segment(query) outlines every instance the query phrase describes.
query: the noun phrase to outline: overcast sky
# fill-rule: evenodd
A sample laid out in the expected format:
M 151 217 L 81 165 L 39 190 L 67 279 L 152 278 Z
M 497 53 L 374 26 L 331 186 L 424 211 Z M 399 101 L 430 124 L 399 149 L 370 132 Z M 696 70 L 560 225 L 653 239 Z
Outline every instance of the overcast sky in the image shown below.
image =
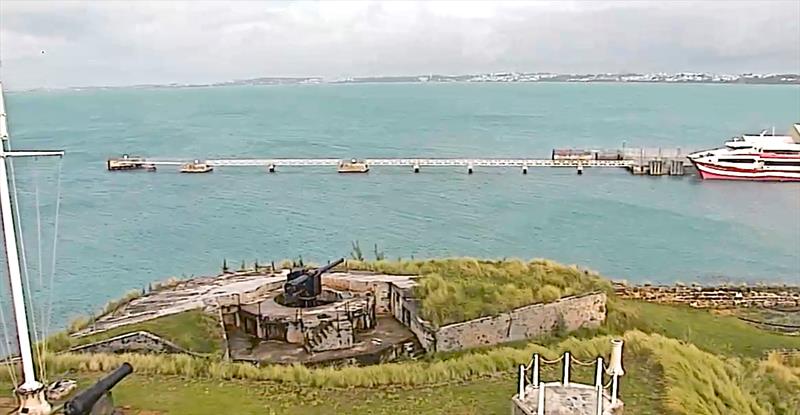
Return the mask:
M 218 81 L 266 76 L 322 76 L 328 78 L 371 75 L 456 74 L 499 71 L 531 71 L 581 73 L 597 72 L 700 71 L 736 73 L 749 72 L 800 72 L 800 1 L 620 2 L 581 1 L 545 2 L 339 2 L 138 2 L 130 1 L 45 2 L 1 0 L 0 5 L 0 74 L 7 85 L 14 88 Z

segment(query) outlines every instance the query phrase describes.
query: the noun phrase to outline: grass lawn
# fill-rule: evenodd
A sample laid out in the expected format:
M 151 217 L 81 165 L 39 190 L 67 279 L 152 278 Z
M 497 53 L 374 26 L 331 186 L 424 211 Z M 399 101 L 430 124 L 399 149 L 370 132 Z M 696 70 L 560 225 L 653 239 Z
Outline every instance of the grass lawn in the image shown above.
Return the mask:
M 758 358 L 762 357 L 765 351 L 779 348 L 800 349 L 800 336 L 789 336 L 760 329 L 742 321 L 733 316 L 716 314 L 709 311 L 695 309 L 684 306 L 675 306 L 649 303 L 637 301 L 624 301 L 624 303 L 637 311 L 650 325 L 649 329 L 662 335 L 691 343 L 703 350 L 716 354 L 733 355 Z
M 78 338 L 70 338 L 70 346 L 81 345 L 117 336 L 122 334 L 139 331 L 147 331 L 173 342 L 183 348 L 196 353 L 220 355 L 223 341 L 221 329 L 218 319 L 199 310 L 192 310 L 176 314 L 161 317 L 147 321 L 113 329 L 90 336 Z
M 470 415 L 507 415 L 510 410 L 510 397 L 515 393 L 516 379 L 513 374 L 503 374 L 473 381 L 442 386 L 414 388 L 360 388 L 338 389 L 304 388 L 265 382 L 194 379 L 166 376 L 145 376 L 133 374 L 114 387 L 115 402 L 118 406 L 129 408 L 128 414 L 210 415 L 227 413 L 285 415 L 321 415 L 350 414 L 393 415 L 459 414 Z M 622 387 L 628 413 L 647 415 L 662 414 L 659 403 L 658 371 L 643 357 L 636 356 L 629 359 L 629 381 Z M 543 379 L 557 380 L 561 369 L 554 366 L 543 371 Z M 80 388 L 87 386 L 97 376 L 81 376 Z M 577 370 L 574 378 L 591 377 L 591 373 Z M 11 385 L 3 384 L 3 388 L 9 389 Z
M 508 368 L 525 359 L 539 346 L 517 341 L 511 349 L 492 348 L 428 356 L 424 362 L 413 362 L 367 368 L 324 369 L 294 374 L 291 367 L 257 369 L 248 365 L 241 371 L 225 369 L 231 364 L 185 356 L 125 356 L 79 355 L 79 359 L 131 359 L 141 369 L 113 388 L 116 404 L 127 409 L 126 414 L 155 414 L 194 415 L 230 413 L 287 415 L 291 414 L 458 415 L 505 415 L 511 411 L 510 397 L 516 392 L 516 371 Z M 800 415 L 800 409 L 793 411 L 796 401 L 788 398 L 796 388 L 800 393 L 800 364 L 785 365 L 756 360 L 772 349 L 800 349 L 800 338 L 759 329 L 732 316 L 687 307 L 614 299 L 606 326 L 596 331 L 580 330 L 575 338 L 552 337 L 536 340 L 552 351 L 564 346 L 573 351 L 583 350 L 584 361 L 610 343 L 602 334 L 626 335 L 624 362 L 626 372 L 620 390 L 626 413 L 639 415 L 692 414 L 727 415 L 732 408 L 752 407 L 740 414 L 763 414 Z M 194 352 L 219 355 L 223 339 L 217 319 L 200 311 L 190 311 L 112 330 L 85 338 L 71 340 L 73 346 L 145 329 Z M 576 287 L 594 287 L 593 277 L 578 273 L 566 278 L 538 269 L 551 264 L 502 263 L 510 269 L 481 263 L 473 272 L 483 274 L 484 279 L 527 275 L 530 281 L 503 288 L 510 292 L 524 291 L 527 283 L 545 278 L 563 294 Z M 485 290 L 483 284 L 445 277 L 436 277 L 427 297 L 453 300 L 477 287 L 484 297 L 497 295 L 497 291 Z M 99 377 L 98 367 L 110 368 L 122 361 L 100 367 L 89 362 L 68 364 L 70 357 L 60 369 L 79 369 L 75 376 L 84 388 Z M 593 367 L 572 365 L 572 381 L 593 384 Z M 542 380 L 560 380 L 561 364 L 542 366 Z M 470 261 L 426 264 L 440 271 L 474 266 Z M 339 383 L 308 383 L 327 387 L 299 386 L 301 380 L 327 377 Z M 420 383 L 402 383 L 405 374 L 419 375 Z M 371 385 L 395 385 L 368 387 L 354 381 L 362 378 L 379 381 Z M 457 314 L 445 313 L 439 316 L 443 322 Z M 491 362 L 479 354 L 497 353 Z M 471 313 L 497 312 L 476 307 Z M 0 387 L 11 388 L 7 381 L 0 381 Z M 334 388 L 330 385 L 351 385 L 347 388 Z M 185 366 L 197 371 L 178 371 Z M 0 411 L 6 408 L 0 399 Z M 443 379 L 460 379 L 444 383 Z

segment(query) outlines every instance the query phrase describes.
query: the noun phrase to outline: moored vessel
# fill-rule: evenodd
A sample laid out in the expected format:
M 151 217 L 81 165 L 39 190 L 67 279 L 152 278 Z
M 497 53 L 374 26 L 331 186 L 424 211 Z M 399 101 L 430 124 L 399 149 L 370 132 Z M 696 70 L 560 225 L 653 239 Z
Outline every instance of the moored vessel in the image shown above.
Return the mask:
M 207 173 L 213 171 L 213 166 L 206 163 L 195 160 L 194 162 L 188 163 L 182 165 L 180 171 L 182 173 Z
M 111 171 L 130 170 L 146 169 L 147 168 L 143 158 L 138 156 L 131 156 L 127 154 L 123 154 L 121 157 L 115 158 L 109 158 L 107 161 L 107 170 Z
M 363 161 L 361 161 L 354 159 L 349 160 L 351 161 L 341 161 L 338 166 L 338 173 L 366 173 L 369 171 L 369 167 L 367 163 Z
M 765 130 L 758 134 L 743 134 L 726 142 L 724 147 L 696 152 L 687 156 L 694 165 L 703 179 L 770 181 L 800 181 L 800 123 L 794 123 L 788 135 L 776 135 Z

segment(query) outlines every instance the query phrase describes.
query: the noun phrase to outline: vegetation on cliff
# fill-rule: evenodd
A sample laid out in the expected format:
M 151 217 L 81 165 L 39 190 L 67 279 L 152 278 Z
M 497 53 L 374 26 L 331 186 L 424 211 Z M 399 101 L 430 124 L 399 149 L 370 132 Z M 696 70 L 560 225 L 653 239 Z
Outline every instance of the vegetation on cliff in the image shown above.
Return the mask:
M 348 269 L 366 270 L 390 274 L 420 275 L 419 284 L 414 291 L 420 301 L 422 317 L 439 326 L 486 316 L 493 316 L 528 304 L 552 302 L 560 298 L 596 291 L 611 291 L 611 284 L 594 272 L 574 266 L 565 266 L 552 261 L 539 259 L 524 261 L 516 259 L 502 260 L 483 260 L 471 258 L 396 261 L 347 261 Z
M 253 365 L 185 355 L 154 355 L 64 354 L 47 356 L 50 373 L 74 372 L 85 382 L 130 360 L 137 373 L 114 389 L 117 401 L 136 410 L 175 414 L 202 414 L 236 410 L 240 413 L 297 414 L 369 413 L 398 415 L 451 413 L 466 414 L 505 414 L 515 391 L 516 366 L 528 362 L 534 352 L 552 360 L 568 349 L 577 359 L 588 360 L 601 353 L 607 355 L 611 338 L 625 338 L 624 366 L 626 370 L 621 389 L 627 413 L 683 415 L 705 414 L 800 415 L 800 357 L 778 353 L 777 349 L 800 349 L 800 337 L 765 331 L 730 316 L 684 307 L 616 299 L 611 293 L 605 325 L 597 330 L 584 330 L 567 337 L 545 338 L 503 346 L 428 357 L 418 360 L 363 367 L 309 368 L 302 366 Z M 544 261 L 484 261 L 469 259 L 421 261 L 348 261 L 348 268 L 423 276 L 417 292 L 430 320 L 440 323 L 498 313 L 532 302 L 540 302 L 596 290 L 610 290 L 610 284 L 593 273 Z M 119 331 L 149 330 L 194 351 L 214 348 L 202 342 L 203 331 L 215 332 L 214 322 L 186 314 L 156 320 Z M 573 380 L 592 383 L 592 367 L 573 366 Z M 560 365 L 543 366 L 543 380 L 559 379 Z M 104 338 L 119 333 L 109 332 L 98 336 Z
M 115 395 L 120 402 L 140 410 L 166 410 L 172 414 L 194 414 L 209 413 L 203 401 L 206 391 L 213 390 L 212 399 L 224 399 L 244 413 L 255 404 L 273 414 L 311 413 L 437 414 L 445 407 L 455 408 L 455 413 L 478 414 L 501 414 L 506 412 L 515 387 L 514 375 L 518 364 L 527 363 L 534 352 L 552 360 L 568 349 L 577 359 L 586 360 L 609 352 L 609 340 L 621 335 L 605 335 L 588 338 L 568 338 L 545 344 L 531 343 L 470 352 L 442 360 L 394 363 L 363 367 L 323 368 L 312 369 L 301 366 L 255 366 L 180 355 L 88 355 L 66 354 L 49 357 L 48 366 L 54 374 L 77 370 L 86 379 L 112 370 L 124 361 L 132 362 L 138 375 L 117 387 Z M 741 355 L 730 349 L 723 353 L 710 353 L 690 343 L 660 334 L 629 330 L 620 336 L 625 339 L 624 362 L 626 373 L 622 381 L 622 397 L 626 403 L 626 411 L 638 414 L 706 414 L 797 415 L 800 401 L 800 359 L 772 353 L 761 359 Z M 573 366 L 573 380 L 591 383 L 593 376 L 591 367 Z M 543 366 L 545 380 L 559 380 L 561 365 Z M 158 399 L 152 400 L 146 390 L 159 389 Z M 356 397 L 363 399 L 358 404 L 346 401 Z M 775 342 L 776 347 L 788 346 L 790 342 Z M 275 396 L 265 390 L 281 395 L 280 404 Z M 729 322 L 723 319 L 715 322 L 724 326 Z M 232 396 L 249 397 L 237 402 Z M 699 315 L 704 311 L 688 310 Z
M 120 335 L 140 331 L 147 331 L 174 343 L 184 349 L 195 353 L 221 356 L 222 345 L 223 341 L 220 323 L 218 319 L 200 310 L 191 310 L 161 317 L 150 320 L 119 327 L 87 336 L 79 337 L 73 337 L 64 332 L 58 333 L 48 339 L 48 350 L 56 352 L 65 351 L 73 347 L 87 344 L 111 338 Z

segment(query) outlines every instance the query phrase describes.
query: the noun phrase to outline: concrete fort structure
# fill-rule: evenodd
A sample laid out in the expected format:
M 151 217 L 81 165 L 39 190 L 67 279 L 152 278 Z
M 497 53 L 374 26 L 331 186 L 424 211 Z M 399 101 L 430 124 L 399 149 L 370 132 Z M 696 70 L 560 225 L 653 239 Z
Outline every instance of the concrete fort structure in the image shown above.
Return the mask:
M 606 318 L 606 293 L 598 292 L 563 298 L 549 303 L 531 304 L 499 314 L 437 327 L 424 318 L 415 290 L 419 275 L 393 275 L 362 271 L 349 271 L 345 265 L 334 268 L 332 263 L 326 273 L 313 268 L 273 270 L 271 266 L 233 272 L 227 270 L 216 277 L 202 277 L 178 281 L 134 299 L 111 314 L 98 318 L 90 328 L 75 334 L 83 336 L 190 310 L 201 310 L 217 317 L 226 345 L 226 355 L 237 361 L 314 364 L 339 362 L 376 363 L 419 352 L 444 352 L 487 346 L 533 338 L 554 332 L 599 327 Z M 152 342 L 139 341 L 147 335 L 140 335 L 83 349 L 87 352 L 99 348 L 108 351 L 118 346 L 120 352 L 129 350 L 134 342 L 137 350 L 154 343 L 152 352 L 180 352 Z
M 435 327 L 421 317 L 419 301 L 414 294 L 414 284 L 412 280 L 410 283 L 390 283 L 391 311 L 396 319 L 401 322 L 415 334 L 423 347 L 428 351 L 443 352 L 489 346 L 497 344 L 528 339 L 552 333 L 559 330 L 572 331 L 582 328 L 598 328 L 606 319 L 606 294 L 601 292 L 563 298 L 550 303 L 526 305 L 495 316 L 491 316 Z
M 264 289 L 261 296 L 244 300 L 236 296 L 217 299 L 230 344 L 231 356 L 236 360 L 268 361 L 282 363 L 298 362 L 309 363 L 350 360 L 366 363 L 385 361 L 419 350 L 414 334 L 391 317 L 388 297 L 389 285 L 395 282 L 407 282 L 416 277 L 353 272 L 336 272 L 321 276 L 322 289 L 317 301 L 310 307 L 300 307 L 287 305 L 284 299 L 283 285 L 286 280 L 282 278 L 270 289 Z

